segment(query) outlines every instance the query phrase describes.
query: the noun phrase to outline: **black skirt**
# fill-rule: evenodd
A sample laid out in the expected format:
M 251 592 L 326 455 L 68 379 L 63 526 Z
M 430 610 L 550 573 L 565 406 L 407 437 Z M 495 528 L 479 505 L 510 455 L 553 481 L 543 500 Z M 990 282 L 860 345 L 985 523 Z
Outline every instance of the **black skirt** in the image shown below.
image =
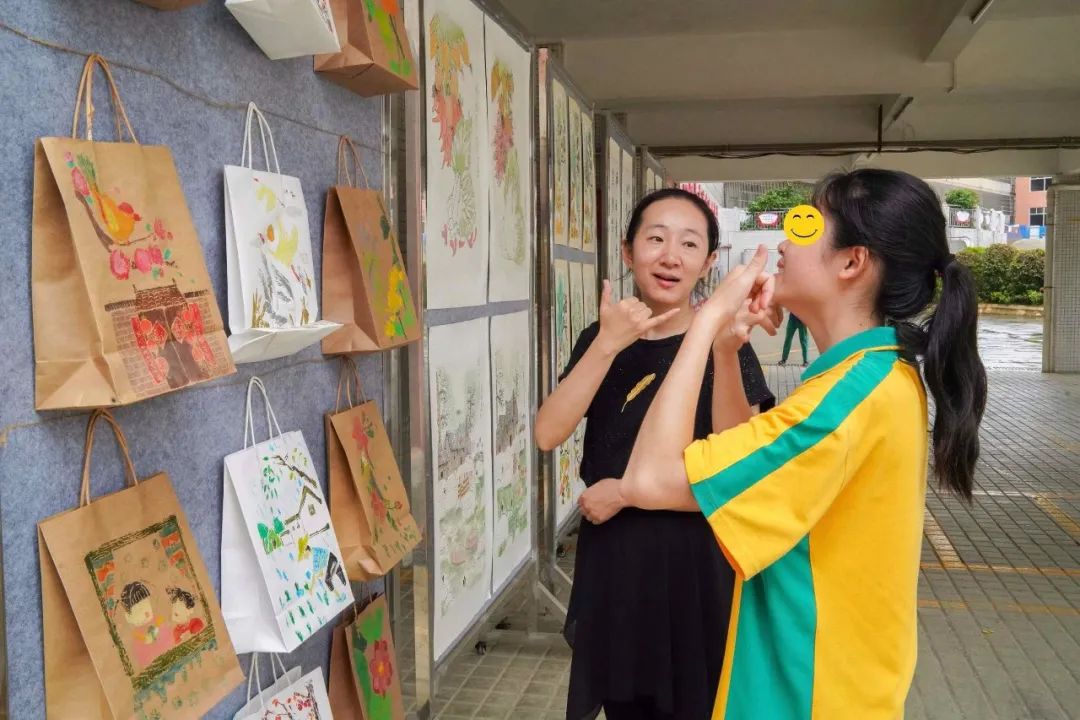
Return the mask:
M 567 720 L 593 719 L 605 702 L 648 701 L 660 713 L 682 720 L 707 720 L 711 715 L 720 677 L 733 592 L 734 574 L 721 552 L 706 519 L 700 514 L 626 509 L 598 527 L 582 519 L 576 554 L 574 579 L 564 634 L 573 651 L 567 710 Z

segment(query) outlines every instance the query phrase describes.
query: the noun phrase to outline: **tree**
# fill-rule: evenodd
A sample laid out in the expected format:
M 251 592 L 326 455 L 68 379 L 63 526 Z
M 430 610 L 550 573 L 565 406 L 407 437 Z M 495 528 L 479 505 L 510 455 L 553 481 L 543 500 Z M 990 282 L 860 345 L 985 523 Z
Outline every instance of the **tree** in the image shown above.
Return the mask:
M 810 203 L 810 193 L 807 188 L 789 184 L 768 190 L 754 199 L 747 208 L 749 212 L 756 213 L 771 210 L 786 210 L 798 205 Z
M 974 209 L 979 203 L 979 196 L 975 191 L 963 188 L 960 188 L 949 191 L 945 196 L 945 203 L 950 206 L 966 209 Z

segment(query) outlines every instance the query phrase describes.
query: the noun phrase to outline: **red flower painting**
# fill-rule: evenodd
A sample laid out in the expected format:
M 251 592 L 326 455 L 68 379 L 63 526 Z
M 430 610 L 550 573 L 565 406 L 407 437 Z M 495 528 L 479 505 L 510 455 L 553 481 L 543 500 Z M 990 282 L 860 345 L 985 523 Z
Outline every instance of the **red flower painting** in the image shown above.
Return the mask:
M 369 670 L 371 677 L 372 689 L 378 696 L 385 696 L 391 685 L 393 677 L 393 668 L 387 640 L 376 640 L 373 644 L 373 649 L 369 665 Z

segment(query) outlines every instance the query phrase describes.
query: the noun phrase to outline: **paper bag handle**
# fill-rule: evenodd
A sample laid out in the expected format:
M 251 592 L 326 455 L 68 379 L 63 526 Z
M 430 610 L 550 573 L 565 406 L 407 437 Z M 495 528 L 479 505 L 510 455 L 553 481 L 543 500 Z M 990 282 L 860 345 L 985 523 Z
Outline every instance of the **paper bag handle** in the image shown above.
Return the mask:
M 359 153 L 352 139 L 345 135 L 339 136 L 337 164 L 337 184 L 342 184 L 342 178 L 349 187 L 356 187 L 353 176 L 349 171 L 349 163 L 346 154 L 346 148 L 351 156 L 353 166 L 357 172 L 357 180 L 362 176 L 364 184 L 363 189 L 370 189 L 370 184 L 363 167 Z
M 87 140 L 93 140 L 93 118 L 95 111 L 93 100 L 93 78 L 95 65 L 101 68 L 108 84 L 113 107 L 117 142 L 123 142 L 123 128 L 127 129 L 127 134 L 131 141 L 137 144 L 138 141 L 134 133 L 107 61 L 100 55 L 92 52 L 85 62 L 78 87 L 71 133 L 72 138 L 78 138 L 80 108 L 84 111 L 86 135 Z
M 267 171 L 280 175 L 280 168 L 273 137 L 269 124 L 254 102 L 249 102 L 246 114 L 241 166 L 251 169 L 253 168 L 254 158 L 252 134 L 252 120 L 257 120 L 263 151 L 264 161 Z M 271 157 L 273 161 L 273 167 L 271 170 L 270 161 Z
M 281 430 L 268 398 L 264 384 L 259 377 L 255 376 L 250 379 L 247 392 L 245 428 L 245 443 L 244 448 L 255 445 L 255 438 L 252 408 L 252 390 L 257 387 L 262 394 L 267 418 L 268 438 L 279 436 L 283 434 Z M 272 434 L 275 429 L 277 433 L 276 436 Z
M 249 666 L 247 690 L 247 701 L 250 702 L 252 698 L 252 681 L 254 678 L 258 694 L 261 696 L 263 689 L 261 685 L 261 679 L 257 659 L 260 653 L 256 652 L 252 652 Z M 277 653 L 271 653 L 271 667 L 275 683 L 281 677 L 287 674 L 287 672 L 282 661 Z M 265 707 L 265 701 L 260 697 L 260 705 Z M 280 667 L 280 674 L 277 672 Z
M 362 385 L 358 366 L 352 357 L 345 354 L 342 358 L 342 363 L 337 390 L 335 406 L 335 413 L 341 411 L 342 390 L 345 391 L 347 405 L 346 410 L 355 406 L 352 395 L 352 388 L 355 386 L 358 402 L 367 402 L 368 399 Z
M 134 486 L 138 484 L 138 479 L 135 471 L 126 439 L 118 423 L 108 410 L 102 409 L 96 409 L 91 413 L 88 423 L 85 440 L 80 496 L 80 508 L 90 504 L 90 470 L 96 424 L 99 419 L 104 419 L 112 428 L 117 440 L 125 467 L 125 473 L 128 486 Z

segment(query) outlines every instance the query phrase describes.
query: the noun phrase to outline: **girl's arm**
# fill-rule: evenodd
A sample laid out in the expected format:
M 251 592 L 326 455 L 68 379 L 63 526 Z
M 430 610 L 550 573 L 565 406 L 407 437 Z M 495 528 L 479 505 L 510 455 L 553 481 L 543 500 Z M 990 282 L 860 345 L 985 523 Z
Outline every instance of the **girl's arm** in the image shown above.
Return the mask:
M 733 269 L 695 316 L 674 362 L 649 409 L 637 438 L 625 473 L 618 487 L 627 505 L 648 509 L 696 509 L 698 505 L 691 492 L 683 460 L 683 452 L 693 441 L 694 414 L 709 354 L 715 342 L 728 343 L 745 342 L 753 323 L 765 322 L 771 298 L 771 278 L 763 274 L 768 252 L 761 246 L 748 266 Z M 733 376 L 731 372 L 720 372 L 718 367 L 716 383 L 727 386 L 729 381 L 720 381 L 721 376 Z M 738 374 L 737 358 L 733 359 Z

